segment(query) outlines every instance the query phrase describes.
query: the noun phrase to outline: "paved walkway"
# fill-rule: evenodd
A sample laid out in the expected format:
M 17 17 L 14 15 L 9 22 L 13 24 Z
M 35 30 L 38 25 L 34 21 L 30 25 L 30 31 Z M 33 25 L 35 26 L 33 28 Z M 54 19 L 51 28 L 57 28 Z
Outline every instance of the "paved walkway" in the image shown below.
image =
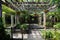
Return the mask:
M 30 24 L 30 28 L 35 29 L 43 29 L 44 28 L 43 25 L 40 25 L 40 26 L 37 24 Z
M 32 34 L 29 34 L 28 36 L 28 40 L 44 40 L 41 36 L 40 32 L 36 30 L 32 30 Z
M 32 33 L 30 34 L 22 34 L 24 35 L 23 38 L 27 40 L 44 40 L 41 36 L 40 32 L 37 30 L 32 30 Z M 22 38 L 22 35 L 19 33 L 14 33 L 13 38 Z
M 27 40 L 44 40 L 41 35 L 40 30 L 36 29 L 31 30 L 32 33 L 30 34 L 23 34 L 24 36 L 23 35 L 24 40 L 26 39 Z M 20 33 L 14 33 L 13 36 L 13 38 L 18 38 L 16 39 L 21 38 L 22 38 L 22 34 Z M 32 29 L 33 28 L 39 28 L 39 26 L 37 25 L 30 25 Z

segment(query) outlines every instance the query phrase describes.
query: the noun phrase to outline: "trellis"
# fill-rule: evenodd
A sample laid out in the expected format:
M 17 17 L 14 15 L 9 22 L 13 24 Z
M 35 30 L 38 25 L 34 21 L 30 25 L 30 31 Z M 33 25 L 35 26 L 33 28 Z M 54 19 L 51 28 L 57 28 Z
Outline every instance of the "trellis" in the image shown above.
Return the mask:
M 53 0 L 48 0 L 45 2 L 42 0 L 43 1 L 39 0 L 37 1 L 39 2 L 35 2 L 36 0 L 35 1 L 33 0 L 31 3 L 29 0 L 23 1 L 25 0 L 20 0 L 23 2 L 21 2 L 18 0 L 5 0 L 5 3 L 10 3 L 11 5 L 12 7 L 13 5 L 12 10 L 14 6 L 15 10 L 19 10 L 17 11 L 24 10 L 36 10 L 36 9 L 40 11 L 43 9 L 44 11 L 44 9 L 48 9 L 50 7 L 53 6 L 52 3 L 54 4 Z M 50 5 L 51 5 L 51 6 L 50 6 Z

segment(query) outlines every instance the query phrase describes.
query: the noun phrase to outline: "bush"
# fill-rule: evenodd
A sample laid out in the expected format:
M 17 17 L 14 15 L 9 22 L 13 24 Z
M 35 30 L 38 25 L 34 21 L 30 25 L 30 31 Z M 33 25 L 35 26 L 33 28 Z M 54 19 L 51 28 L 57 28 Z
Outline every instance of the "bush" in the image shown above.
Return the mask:
M 42 33 L 43 35 L 41 36 L 46 38 L 46 40 L 60 40 L 60 30 L 58 30 L 55 32 L 54 30 L 50 30 L 46 31 L 46 34 L 44 31 L 43 29 Z
M 10 36 L 11 35 L 7 35 L 5 30 L 4 29 L 3 23 L 2 22 L 2 18 L 0 18 L 0 39 L 3 40 L 9 40 Z
M 53 35 L 51 31 L 47 31 L 45 36 L 46 36 L 47 39 L 53 38 Z
M 53 40 L 60 40 L 60 30 L 56 30 L 58 31 L 54 32 L 54 35 Z
M 29 29 L 28 28 L 28 25 L 24 24 L 19 24 L 15 27 L 17 28 L 20 29 L 18 28 L 25 30 Z
M 17 24 L 15 28 L 18 28 L 19 29 L 21 25 L 19 24 Z
M 46 25 L 48 27 L 52 27 L 53 26 L 51 22 L 47 22 Z
M 27 30 L 28 29 L 28 25 L 24 24 L 22 24 L 20 28 L 24 30 Z
M 52 27 L 57 28 L 59 29 L 60 27 L 60 23 L 58 23 Z

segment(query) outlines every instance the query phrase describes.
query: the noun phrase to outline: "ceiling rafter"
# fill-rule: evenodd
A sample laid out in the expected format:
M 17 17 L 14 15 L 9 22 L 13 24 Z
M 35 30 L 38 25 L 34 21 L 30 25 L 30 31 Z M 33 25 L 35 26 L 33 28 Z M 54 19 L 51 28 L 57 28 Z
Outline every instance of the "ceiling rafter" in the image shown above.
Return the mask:
M 15 10 L 15 7 L 10 4 L 9 2 L 5 1 L 6 2 L 2 1 L 2 4 L 6 5 L 6 6 L 11 8 L 11 9 Z
M 7 2 L 5 3 L 9 3 L 7 4 L 12 6 L 12 10 L 13 8 L 20 11 L 21 10 L 34 10 L 32 11 L 37 10 L 41 10 L 48 9 L 53 6 L 55 6 L 50 4 L 52 4 L 52 0 L 49 1 L 51 2 L 47 3 L 46 1 L 47 4 L 44 3 L 46 2 L 28 2 L 29 1 L 27 0 L 27 2 L 23 2 L 24 1 L 20 2 L 17 0 L 9 0 L 12 2 L 10 3 L 6 0 L 5 1 Z

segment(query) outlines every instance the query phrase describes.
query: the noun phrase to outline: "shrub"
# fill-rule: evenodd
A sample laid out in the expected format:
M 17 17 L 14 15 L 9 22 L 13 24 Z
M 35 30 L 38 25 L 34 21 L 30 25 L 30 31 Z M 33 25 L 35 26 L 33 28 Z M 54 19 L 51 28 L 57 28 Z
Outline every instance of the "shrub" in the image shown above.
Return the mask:
M 51 31 L 47 31 L 45 36 L 46 36 L 47 39 L 53 38 L 53 35 Z
M 4 29 L 3 23 L 2 22 L 2 18 L 0 18 L 0 39 L 3 40 L 9 40 L 10 36 L 11 35 L 7 35 L 5 30 Z
M 43 35 L 41 36 L 46 38 L 46 40 L 60 40 L 60 30 L 57 30 L 56 32 L 53 30 L 49 30 L 45 32 L 47 33 L 43 32 L 44 30 L 42 32 Z M 45 34 L 44 35 L 44 33 L 45 33 Z
M 28 25 L 24 24 L 22 24 L 20 28 L 24 30 L 26 30 L 28 27 Z
M 57 23 L 57 24 L 52 27 L 56 28 L 60 28 L 60 23 Z
M 51 22 L 46 22 L 46 26 L 48 27 L 52 27 L 53 26 Z
M 17 24 L 15 28 L 18 28 L 19 29 L 21 25 L 19 24 Z

